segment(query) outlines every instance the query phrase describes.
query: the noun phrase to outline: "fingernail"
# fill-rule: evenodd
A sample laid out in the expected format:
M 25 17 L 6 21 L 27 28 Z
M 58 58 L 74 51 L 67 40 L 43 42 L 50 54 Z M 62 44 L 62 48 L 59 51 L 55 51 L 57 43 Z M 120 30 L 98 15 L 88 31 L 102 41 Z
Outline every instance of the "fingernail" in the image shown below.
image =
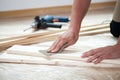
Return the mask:
M 47 50 L 51 52 L 53 49 L 53 47 L 51 47 Z
M 52 52 L 57 53 L 58 51 L 59 50 L 55 49 L 50 52 Z

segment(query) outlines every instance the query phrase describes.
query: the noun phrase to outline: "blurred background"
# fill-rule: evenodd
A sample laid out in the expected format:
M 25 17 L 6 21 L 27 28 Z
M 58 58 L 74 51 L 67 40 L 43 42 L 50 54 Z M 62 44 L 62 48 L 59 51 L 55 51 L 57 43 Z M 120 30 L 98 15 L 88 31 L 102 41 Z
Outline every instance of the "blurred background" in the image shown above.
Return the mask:
M 55 6 L 59 6 L 72 5 L 73 0 L 0 0 L 0 11 L 4 11 L 19 10 L 27 9 L 36 8 L 51 7 Z M 114 0 L 92 0 L 92 3 L 98 3 L 103 2 L 116 1 Z

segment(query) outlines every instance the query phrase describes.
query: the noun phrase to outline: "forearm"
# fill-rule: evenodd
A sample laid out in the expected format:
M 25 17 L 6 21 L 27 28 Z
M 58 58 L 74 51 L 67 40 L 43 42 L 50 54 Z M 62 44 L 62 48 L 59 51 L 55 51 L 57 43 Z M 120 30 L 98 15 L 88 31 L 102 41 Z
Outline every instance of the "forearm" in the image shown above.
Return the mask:
M 79 32 L 81 24 L 82 21 L 85 15 L 88 10 L 91 0 L 74 0 L 73 7 L 72 5 L 71 19 L 70 25 L 69 29 L 76 32 Z
M 117 44 L 118 47 L 120 47 L 120 36 L 119 36 Z

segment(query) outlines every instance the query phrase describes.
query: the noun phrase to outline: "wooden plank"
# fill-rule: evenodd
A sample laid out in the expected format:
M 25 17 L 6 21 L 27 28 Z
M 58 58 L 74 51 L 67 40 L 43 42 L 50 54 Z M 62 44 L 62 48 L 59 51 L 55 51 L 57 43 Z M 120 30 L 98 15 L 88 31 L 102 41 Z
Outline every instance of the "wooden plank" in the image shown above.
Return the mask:
M 13 41 L 8 42 L 4 43 L 1 43 L 0 46 L 0 51 L 2 51 L 2 49 L 5 49 L 13 45 L 18 44 L 28 44 L 26 45 L 31 44 L 38 43 L 45 42 L 53 40 L 54 40 L 61 34 L 54 34 L 52 35 L 40 36 L 38 37 L 25 39 Z M 109 28 L 105 28 L 107 29 L 102 29 L 94 31 L 87 32 L 83 33 L 80 33 L 80 36 L 86 36 L 98 34 L 105 33 L 109 32 Z
M 93 35 L 106 33 L 110 32 L 110 28 L 106 28 L 104 29 L 105 28 L 101 29 L 91 31 L 83 32 L 78 35 L 82 36 L 86 36 Z
M 52 33 L 52 34 L 41 36 L 40 37 L 38 33 L 36 34 L 37 33 L 30 35 L 32 34 L 28 35 L 18 36 L 20 38 L 16 38 L 18 39 L 8 41 L 0 42 L 0 51 L 1 51 L 8 48 L 9 47 L 16 44 L 28 44 L 26 45 L 30 44 L 39 43 L 48 41 L 55 40 L 61 33 L 62 32 L 66 30 L 60 30 L 62 31 L 57 31 L 45 33 L 42 34 L 45 34 Z M 88 26 L 90 27 L 83 27 L 85 28 L 81 29 L 80 36 L 85 36 L 98 34 L 102 33 L 106 33 L 109 32 L 109 27 L 108 29 L 109 24 L 101 24 L 103 25 L 99 25 L 92 27 Z M 34 36 L 37 35 L 39 36 Z M 57 32 L 59 33 L 56 33 Z
M 46 35 L 53 34 L 64 31 L 68 30 L 66 29 L 60 29 L 62 30 L 57 30 L 53 31 L 53 30 L 46 32 L 41 33 L 41 32 L 30 33 L 28 34 L 20 35 L 9 37 L 0 39 L 1 43 L 3 41 L 7 41 L 20 38 L 20 39 L 24 38 L 28 38 L 33 37 L 42 36 Z M 109 24 L 108 23 L 106 24 L 98 24 L 86 26 L 84 26 L 81 28 L 81 32 L 89 31 L 94 30 L 100 29 L 107 28 Z
M 39 32 L 29 33 L 21 35 L 13 36 L 5 38 L 0 38 L 0 42 L 5 41 L 7 41 L 20 38 L 20 39 L 32 37 L 41 36 L 52 34 L 59 32 L 65 31 L 68 29 L 62 29 L 58 30 L 51 30 L 43 32 Z M 93 30 L 104 28 L 107 28 L 109 24 L 107 23 L 105 24 L 96 24 L 87 26 L 83 26 L 81 29 L 81 33 L 82 32 Z
M 60 30 L 51 30 L 43 32 L 39 32 L 29 33 L 21 35 L 13 36 L 5 38 L 0 38 L 0 42 L 5 41 L 7 41 L 20 38 L 20 39 L 32 37 L 41 36 L 52 34 L 59 32 L 66 31 L 62 29 Z
M 45 42 L 53 40 L 54 40 L 61 34 L 50 34 L 52 35 L 40 36 L 38 37 L 25 39 L 21 40 L 11 41 L 6 43 L 0 44 L 1 49 L 3 47 L 7 48 L 13 45 L 18 44 L 31 44 L 38 43 Z M 86 36 L 98 34 L 105 33 L 109 32 L 109 28 L 105 28 L 107 29 L 103 29 L 92 31 L 85 32 L 78 34 L 81 36 Z
M 42 47 L 28 46 L 14 45 L 14 46 L 8 49 L 7 52 L 9 54 L 15 54 L 20 56 L 21 55 L 27 55 L 27 57 L 32 56 L 36 56 L 35 60 L 34 58 L 25 58 L 21 59 L 21 62 L 19 58 L 19 57 L 15 59 L 13 58 L 5 57 L 7 58 L 3 57 L 0 57 L 0 62 L 6 62 L 21 63 L 36 64 L 42 64 L 46 65 L 44 64 L 53 65 L 61 65 L 59 64 L 64 65 L 72 65 L 83 66 L 81 65 L 86 66 L 95 66 L 93 67 L 97 66 L 95 67 L 102 65 L 100 66 L 115 67 L 120 68 L 120 62 L 119 64 L 120 59 L 112 60 L 106 60 L 100 63 L 101 64 L 96 66 L 96 65 L 89 63 L 90 64 L 86 63 L 85 62 L 86 59 L 84 59 L 80 58 L 81 55 L 77 53 L 69 54 L 68 53 L 66 54 L 65 52 L 52 55 L 53 56 L 48 56 L 44 55 L 44 53 L 38 51 L 41 49 L 42 51 L 46 49 L 41 48 Z M 41 59 L 36 59 L 37 57 L 44 58 L 43 60 Z M 63 61 L 66 60 L 68 61 Z M 83 64 L 80 64 L 81 63 Z
M 80 56 L 74 56 L 76 57 L 72 56 L 71 56 L 63 54 L 61 56 L 61 53 L 56 54 L 52 53 L 47 53 L 49 54 L 53 54 L 50 56 L 46 56 L 46 52 L 47 54 L 46 49 L 42 48 L 41 50 L 40 47 L 30 46 L 24 46 L 16 45 L 12 47 L 6 50 L 8 51 L 5 51 L 9 54 L 13 54 L 24 55 L 33 56 L 42 57 L 49 60 L 54 59 L 64 59 L 69 60 L 82 61 L 82 59 L 80 59 Z
M 87 63 L 84 61 L 72 61 L 68 60 L 70 61 L 66 60 L 53 60 L 55 61 L 51 60 L 53 61 L 49 60 L 38 60 L 40 59 L 36 60 L 38 59 L 28 58 L 29 59 L 23 58 L 18 58 L 8 57 L 0 56 L 0 63 L 5 63 L 20 64 L 27 64 L 42 65 L 47 65 L 51 66 L 49 65 L 56 66 L 61 66 L 76 67 L 93 67 L 98 68 L 96 67 L 101 68 L 107 68 L 116 69 L 120 69 L 120 64 L 114 64 L 117 62 L 113 61 L 112 62 L 114 63 L 108 63 L 112 60 L 109 61 L 106 61 L 98 64 L 96 65 L 91 63 Z

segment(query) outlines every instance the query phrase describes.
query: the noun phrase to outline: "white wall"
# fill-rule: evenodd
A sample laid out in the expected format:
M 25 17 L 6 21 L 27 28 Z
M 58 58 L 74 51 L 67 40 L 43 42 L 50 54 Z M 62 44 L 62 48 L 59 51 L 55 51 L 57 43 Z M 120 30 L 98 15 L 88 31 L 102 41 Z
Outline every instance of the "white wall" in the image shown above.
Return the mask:
M 56 6 L 71 5 L 73 1 L 74 0 L 0 0 L 0 11 L 4 11 L 19 10 L 25 9 L 36 8 L 47 7 Z M 92 0 L 92 3 L 99 2 L 116 1 L 114 0 Z

